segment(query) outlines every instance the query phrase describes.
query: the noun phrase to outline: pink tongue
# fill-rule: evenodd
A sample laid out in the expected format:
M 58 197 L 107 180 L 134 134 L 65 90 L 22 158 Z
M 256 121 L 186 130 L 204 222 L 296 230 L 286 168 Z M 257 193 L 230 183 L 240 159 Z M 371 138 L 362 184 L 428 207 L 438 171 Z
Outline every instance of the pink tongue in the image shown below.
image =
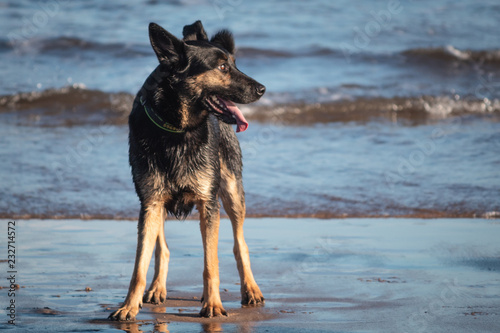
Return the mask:
M 231 101 L 225 100 L 221 98 L 221 99 L 226 105 L 226 106 L 231 113 L 235 116 L 237 123 L 237 132 L 241 132 L 245 131 L 248 127 L 249 125 L 242 113 L 240 109 Z

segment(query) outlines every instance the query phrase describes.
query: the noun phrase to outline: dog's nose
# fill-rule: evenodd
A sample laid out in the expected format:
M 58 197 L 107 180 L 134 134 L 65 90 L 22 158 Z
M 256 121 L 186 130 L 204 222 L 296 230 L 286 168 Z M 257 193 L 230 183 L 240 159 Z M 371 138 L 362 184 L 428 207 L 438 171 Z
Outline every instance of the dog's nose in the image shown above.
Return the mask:
M 265 93 L 266 89 L 266 87 L 262 85 L 261 86 L 260 84 L 256 86 L 256 91 L 259 96 L 261 96 Z

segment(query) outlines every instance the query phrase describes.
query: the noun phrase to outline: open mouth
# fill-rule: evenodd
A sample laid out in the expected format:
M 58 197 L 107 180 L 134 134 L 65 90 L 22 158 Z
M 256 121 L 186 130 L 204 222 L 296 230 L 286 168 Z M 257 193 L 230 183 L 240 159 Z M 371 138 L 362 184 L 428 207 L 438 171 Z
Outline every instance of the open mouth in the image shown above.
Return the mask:
M 241 132 L 245 131 L 248 127 L 248 123 L 242 113 L 240 109 L 231 101 L 223 99 L 220 97 L 215 95 L 211 95 L 203 100 L 205 105 L 211 111 L 215 113 L 215 115 L 223 121 L 229 124 L 237 124 L 237 132 Z

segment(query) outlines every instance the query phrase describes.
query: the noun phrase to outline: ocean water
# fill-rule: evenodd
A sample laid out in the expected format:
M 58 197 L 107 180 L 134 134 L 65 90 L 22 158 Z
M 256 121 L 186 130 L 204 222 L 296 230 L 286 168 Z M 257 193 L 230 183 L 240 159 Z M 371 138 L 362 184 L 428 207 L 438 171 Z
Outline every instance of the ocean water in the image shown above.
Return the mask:
M 179 37 L 183 26 L 200 19 L 209 35 L 224 27 L 235 33 L 238 68 L 267 86 L 267 93 L 259 102 L 241 107 L 250 123 L 248 131 L 238 134 L 244 155 L 244 178 L 249 216 L 302 216 L 323 217 L 376 216 L 463 217 L 467 216 L 500 217 L 500 40 L 497 30 L 500 14 L 499 1 L 338 1 L 316 0 L 306 2 L 221 0 L 151 1 L 9 1 L 0 3 L 0 131 L 0 217 L 30 217 L 137 218 L 139 204 L 132 185 L 127 153 L 127 117 L 133 97 L 157 63 L 147 35 L 148 22 L 156 22 Z

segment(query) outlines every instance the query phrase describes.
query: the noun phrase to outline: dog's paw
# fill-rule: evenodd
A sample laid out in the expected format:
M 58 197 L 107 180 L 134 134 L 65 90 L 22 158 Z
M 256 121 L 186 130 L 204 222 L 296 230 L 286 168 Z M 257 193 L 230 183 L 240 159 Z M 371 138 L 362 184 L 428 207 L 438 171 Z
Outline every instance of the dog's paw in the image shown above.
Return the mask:
M 210 304 L 207 302 L 208 303 L 204 303 L 202 308 L 200 312 L 200 316 L 202 317 L 209 318 L 220 316 L 228 316 L 227 312 L 223 308 L 221 303 L 217 304 Z
M 109 315 L 108 319 L 116 321 L 131 321 L 135 320 L 136 315 L 139 313 L 139 309 L 142 308 L 142 303 L 137 306 L 125 305 L 120 308 Z
M 265 300 L 262 293 L 257 285 L 252 286 L 246 286 L 246 287 L 242 289 L 242 297 L 241 304 L 244 305 L 264 305 L 265 301 Z
M 160 287 L 156 286 L 158 287 L 153 287 L 144 294 L 143 301 L 144 303 L 161 304 L 165 302 L 166 300 L 167 291 L 165 287 Z

